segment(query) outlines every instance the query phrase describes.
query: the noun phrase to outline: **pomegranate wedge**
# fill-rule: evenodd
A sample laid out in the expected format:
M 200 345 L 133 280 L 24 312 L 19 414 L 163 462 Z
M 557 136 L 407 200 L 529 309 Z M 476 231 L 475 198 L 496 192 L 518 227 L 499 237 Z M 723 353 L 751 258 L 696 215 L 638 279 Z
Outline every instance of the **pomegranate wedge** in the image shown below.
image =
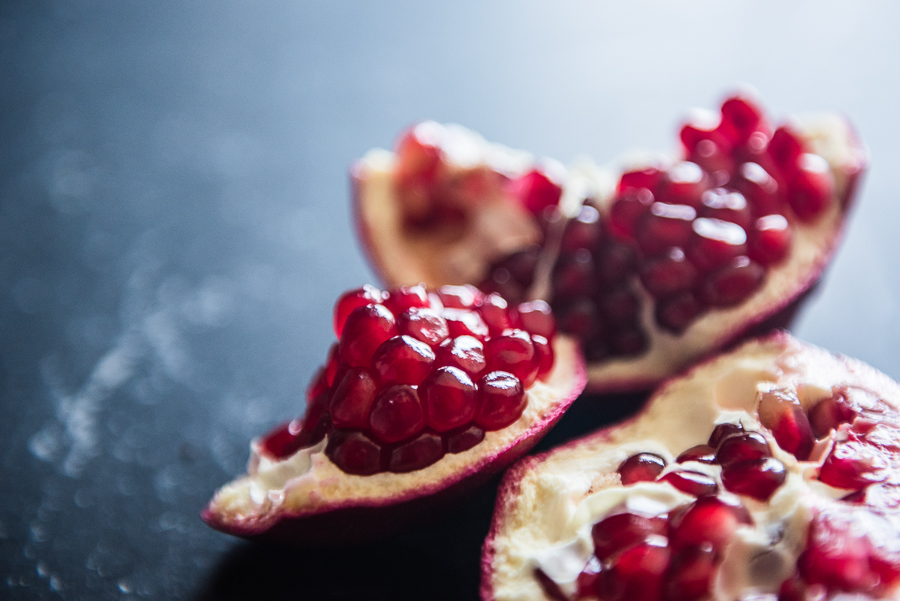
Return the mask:
M 240 536 L 276 539 L 299 544 L 337 544 L 368 539 L 397 529 L 482 482 L 530 449 L 580 394 L 586 382 L 585 367 L 578 345 L 571 339 L 557 334 L 550 308 L 541 302 L 510 305 L 496 293 L 486 294 L 470 286 L 445 286 L 431 292 L 419 285 L 384 291 L 368 286 L 344 294 L 335 305 L 334 328 L 338 340 L 308 389 L 305 415 L 252 442 L 248 474 L 218 490 L 202 517 L 212 527 Z
M 645 390 L 707 355 L 752 334 L 787 324 L 807 291 L 819 280 L 838 245 L 847 211 L 865 164 L 865 154 L 846 120 L 834 115 L 818 115 L 773 125 L 754 100 L 737 95 L 726 100 L 717 113 L 693 116 L 680 130 L 680 153 L 676 157 L 644 156 L 609 168 L 582 163 L 569 168 L 491 143 L 459 126 L 423 122 L 401 135 L 395 152 L 373 150 L 353 167 L 355 208 L 362 244 L 383 280 L 392 286 L 424 282 L 430 285 L 472 283 L 514 301 L 541 299 L 551 303 L 562 331 L 579 339 L 588 362 L 590 391 Z
M 483 600 L 640 600 L 645 601 L 765 599 L 775 601 L 847 598 L 896 598 L 900 591 L 900 389 L 900 385 L 859 361 L 828 353 L 777 332 L 704 363 L 660 387 L 637 417 L 539 456 L 526 458 L 507 472 L 500 488 L 491 529 L 482 554 L 482 596 Z

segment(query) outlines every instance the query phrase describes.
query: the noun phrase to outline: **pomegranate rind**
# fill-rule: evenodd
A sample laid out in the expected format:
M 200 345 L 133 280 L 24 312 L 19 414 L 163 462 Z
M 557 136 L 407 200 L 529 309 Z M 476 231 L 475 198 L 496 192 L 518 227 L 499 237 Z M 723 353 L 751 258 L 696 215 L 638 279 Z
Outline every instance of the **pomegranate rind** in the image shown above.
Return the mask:
M 547 380 L 535 382 L 526 392 L 528 404 L 520 419 L 502 430 L 487 432 L 483 441 L 463 453 L 448 454 L 432 465 L 416 471 L 400 474 L 385 472 L 367 476 L 350 475 L 340 470 L 324 453 L 326 441 L 281 460 L 274 461 L 260 454 L 259 440 L 253 440 L 247 474 L 220 488 L 202 514 L 203 521 L 215 529 L 244 538 L 274 540 L 297 545 L 338 545 L 368 540 L 400 530 L 484 482 L 530 450 L 557 421 L 582 391 L 586 383 L 586 368 L 578 345 L 571 339 L 558 335 L 553 344 L 556 360 Z
M 536 552 L 566 544 L 567 524 L 579 502 L 598 491 L 623 486 L 615 470 L 622 461 L 638 451 L 667 454 L 670 467 L 680 452 L 698 444 L 705 444 L 715 424 L 734 417 L 747 398 L 755 399 L 760 385 L 799 385 L 802 402 L 815 404 L 817 398 L 830 397 L 834 386 L 847 385 L 866 389 L 895 409 L 900 405 L 900 385 L 872 367 L 854 359 L 832 353 L 800 341 L 784 332 L 779 332 L 746 342 L 735 350 L 700 363 L 681 376 L 667 381 L 653 394 L 641 411 L 629 420 L 574 441 L 543 454 L 525 458 L 507 470 L 500 485 L 490 530 L 483 547 L 481 597 L 484 601 L 529 600 L 550 599 L 533 576 Z M 784 524 L 783 543 L 789 559 L 785 564 L 785 580 L 806 543 L 809 524 L 819 503 L 825 506 L 846 493 L 814 481 L 806 498 L 792 499 L 777 492 L 770 503 L 784 507 L 796 502 L 798 507 Z M 815 464 L 797 461 L 792 455 L 776 447 L 769 434 L 773 455 L 798 477 L 805 473 L 814 480 Z M 741 599 L 740 591 L 730 589 L 726 580 L 720 578 L 711 599 Z M 740 498 L 756 519 L 770 506 L 745 497 Z M 726 551 L 726 562 L 746 563 L 751 556 L 731 550 Z M 754 594 L 777 593 L 781 581 L 772 581 L 773 590 L 755 590 Z
M 775 327 L 787 327 L 807 295 L 823 275 L 841 241 L 846 217 L 867 162 L 867 154 L 849 122 L 839 115 L 823 114 L 793 118 L 792 127 L 802 135 L 809 150 L 826 158 L 835 181 L 834 193 L 822 215 L 810 223 L 792 220 L 794 238 L 788 258 L 771 268 L 762 287 L 737 307 L 709 311 L 680 334 L 669 333 L 656 326 L 651 299 L 641 287 L 642 305 L 641 323 L 649 338 L 647 352 L 637 357 L 608 359 L 588 366 L 588 390 L 592 392 L 619 392 L 647 390 L 705 357 Z M 351 169 L 354 214 L 361 244 L 377 274 L 391 287 L 425 282 L 428 286 L 482 282 L 491 262 L 538 239 L 533 220 L 518 203 L 498 192 L 471 213 L 473 225 L 462 232 L 431 229 L 418 235 L 405 226 L 393 185 L 394 153 L 373 149 Z M 570 168 L 563 184 L 562 212 L 573 216 L 586 189 L 592 191 L 599 207 L 608 213 L 619 174 L 649 163 L 667 162 L 665 158 L 642 155 L 605 168 L 586 161 Z M 472 164 L 454 166 L 462 172 L 501 164 L 512 177 L 533 167 L 534 158 L 488 142 L 473 132 L 468 132 L 468 145 L 474 149 Z M 548 276 L 556 250 L 547 248 L 535 276 L 538 281 Z M 531 290 L 545 291 L 549 285 L 538 282 Z M 457 132 L 467 132 L 459 126 L 447 126 Z

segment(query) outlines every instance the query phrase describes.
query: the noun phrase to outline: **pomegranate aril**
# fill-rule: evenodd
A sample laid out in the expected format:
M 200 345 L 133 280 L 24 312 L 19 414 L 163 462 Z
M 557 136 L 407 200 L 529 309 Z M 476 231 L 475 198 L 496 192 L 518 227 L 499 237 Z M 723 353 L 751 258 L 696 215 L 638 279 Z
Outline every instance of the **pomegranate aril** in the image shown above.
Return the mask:
M 491 293 L 483 298 L 479 306 L 479 311 L 483 320 L 487 325 L 491 333 L 495 334 L 516 326 L 514 314 L 510 309 L 506 300 L 501 296 L 495 293 Z
M 367 367 L 375 351 L 381 344 L 397 335 L 397 330 L 394 316 L 385 306 L 369 304 L 355 309 L 350 313 L 344 325 L 339 345 L 339 352 L 342 361 L 350 366 L 359 367 Z
M 535 270 L 541 251 L 540 246 L 533 246 L 512 254 L 493 266 L 491 273 L 491 279 L 496 283 L 502 284 L 515 283 L 522 291 L 532 285 Z
M 772 456 L 767 441 L 761 434 L 754 432 L 745 432 L 725 438 L 720 444 L 717 451 L 715 463 L 725 466 L 731 463 Z
M 611 566 L 603 585 L 605 594 L 601 598 L 610 601 L 663 601 L 664 579 L 669 567 L 670 553 L 664 538 L 659 537 L 641 543 L 623 552 Z
M 676 205 L 687 205 L 695 209 L 700 207 L 702 194 L 711 187 L 709 178 L 701 167 L 693 162 L 685 161 L 674 166 L 667 171 L 665 177 L 661 183 L 657 200 L 661 203 Z
M 330 385 L 327 381 L 327 371 L 324 367 L 318 369 L 314 375 L 306 391 L 306 399 L 307 403 L 320 396 L 328 393 Z
M 850 423 L 856 418 L 857 412 L 847 405 L 845 397 L 837 394 L 831 398 L 827 398 L 814 405 L 809 411 L 808 415 L 814 435 L 819 439 L 826 437 L 832 430 L 836 430 L 841 424 Z
M 799 159 L 797 170 L 789 177 L 787 195 L 790 206 L 802 221 L 811 221 L 817 218 L 828 206 L 834 191 L 834 181 L 827 161 L 818 155 L 812 154 L 802 154 Z
M 666 585 L 665 596 L 665 601 L 696 601 L 705 598 L 709 595 L 710 587 L 716 568 L 716 554 L 711 544 L 705 544 L 683 548 L 673 556 Z
M 414 338 L 407 336 L 397 336 L 383 343 L 376 351 L 372 360 L 372 368 L 378 374 L 381 384 L 402 384 L 419 385 L 431 371 L 435 359 L 435 355 L 430 346 Z
M 717 496 L 706 496 L 699 499 L 669 519 L 669 537 L 672 545 L 679 549 L 708 544 L 716 551 L 722 550 L 731 540 L 738 527 L 743 524 L 753 524 L 749 514 L 743 506 Z
M 597 301 L 597 305 L 602 316 L 607 322 L 624 325 L 636 324 L 641 306 L 639 298 L 630 285 L 624 285 L 604 292 Z
M 782 173 L 787 174 L 796 170 L 800 156 L 805 152 L 800 136 L 787 126 L 780 126 L 773 134 L 767 148 L 767 152 L 774 164 Z
M 677 489 L 687 494 L 697 497 L 715 494 L 718 489 L 716 482 L 713 478 L 703 473 L 687 471 L 674 471 L 668 473 L 661 477 L 659 481 L 669 483 Z
M 491 337 L 485 344 L 485 353 L 489 369 L 493 371 L 504 371 L 514 374 L 527 386 L 532 382 L 536 374 L 538 366 L 535 357 L 534 346 L 528 333 L 522 330 L 513 329 L 504 331 L 501 335 Z
M 620 464 L 617 470 L 621 478 L 622 485 L 627 485 L 639 482 L 650 482 L 655 481 L 666 466 L 666 461 L 661 456 L 646 452 L 636 454 L 628 458 Z
M 387 293 L 383 303 L 395 316 L 400 315 L 409 309 L 414 308 L 425 308 L 430 306 L 430 302 L 425 287 L 421 285 L 404 286 L 391 291 Z
M 484 346 L 481 341 L 471 336 L 458 336 L 460 337 L 446 339 L 436 350 L 436 366 L 440 367 L 447 366 L 456 367 L 466 372 L 470 377 L 475 378 L 484 370 L 487 364 L 485 359 Z
M 784 216 L 777 214 L 762 216 L 755 221 L 748 240 L 748 256 L 753 260 L 765 266 L 776 264 L 786 258 L 790 249 L 792 236 L 788 221 Z
M 535 334 L 531 336 L 535 352 L 535 361 L 537 365 L 537 378 L 541 380 L 545 380 L 552 370 L 554 363 L 554 354 L 553 349 L 548 340 L 542 336 Z
M 647 213 L 654 200 L 654 196 L 650 189 L 643 188 L 627 188 L 614 199 L 610 209 L 609 225 L 611 233 L 624 239 L 629 240 L 634 239 L 636 226 L 641 217 Z
M 588 298 L 580 298 L 571 303 L 557 304 L 555 308 L 559 321 L 559 327 L 562 332 L 575 336 L 584 341 L 605 336 L 606 328 L 598 313 L 596 304 Z
M 678 463 L 683 463 L 687 461 L 696 461 L 701 463 L 710 464 L 714 463 L 716 455 L 715 449 L 708 445 L 702 444 L 690 448 L 680 454 L 675 461 Z
M 382 471 L 381 456 L 381 446 L 363 433 L 358 431 L 346 430 L 336 430 L 329 438 L 325 452 L 329 459 L 343 471 L 350 474 L 359 475 L 370 475 Z
M 656 298 L 665 298 L 686 290 L 690 290 L 695 284 L 697 277 L 697 271 L 693 264 L 688 261 L 683 250 L 679 248 L 671 248 L 663 254 L 649 259 L 644 262 L 640 272 L 640 279 L 645 289 Z
M 489 330 L 487 325 L 479 314 L 470 310 L 445 308 L 442 312 L 442 316 L 447 321 L 450 337 L 471 336 L 483 340 L 488 336 Z
M 642 330 L 634 328 L 613 331 L 609 338 L 609 343 L 610 349 L 614 355 L 624 357 L 641 355 L 647 349 L 648 341 L 646 334 Z
M 361 288 L 344 293 L 335 304 L 333 319 L 333 328 L 337 338 L 341 337 L 345 323 L 351 312 L 360 307 L 370 304 L 380 304 L 383 300 L 382 291 L 370 285 L 366 285 Z
M 550 305 L 542 300 L 535 300 L 519 304 L 516 309 L 518 316 L 523 328 L 532 334 L 536 334 L 551 340 L 556 333 L 556 323 Z
M 433 346 L 440 345 L 449 335 L 449 327 L 446 321 L 436 310 L 429 308 L 412 308 L 402 314 L 398 320 L 398 330 L 401 335 L 406 335 Z
M 763 113 L 754 103 L 746 98 L 738 96 L 727 99 L 721 107 L 722 121 L 719 131 L 733 145 L 745 144 L 754 132 L 768 130 Z
M 717 188 L 706 192 L 702 195 L 702 205 L 699 212 L 699 216 L 734 223 L 746 230 L 750 226 L 752 219 L 750 210 L 746 199 L 741 193 L 723 188 Z
M 666 519 L 662 517 L 650 517 L 626 512 L 615 514 L 605 518 L 593 526 L 591 531 L 595 555 L 601 560 L 605 562 L 622 552 L 644 541 L 651 535 L 665 535 L 667 526 Z
M 446 285 L 439 288 L 438 295 L 444 307 L 455 309 L 472 309 L 480 300 L 482 296 L 481 292 L 475 287 L 467 285 L 458 286 L 450 285 Z
M 649 212 L 643 216 L 636 226 L 636 239 L 642 251 L 648 255 L 653 255 L 661 252 L 670 247 L 685 247 L 691 236 L 691 225 L 696 216 L 696 211 L 693 207 L 683 204 L 670 204 L 657 202 L 650 206 Z
M 293 421 L 279 425 L 264 436 L 260 441 L 260 449 L 263 454 L 276 459 L 281 459 L 289 456 L 304 446 L 299 436 L 301 429 L 303 423 L 299 420 L 291 420 Z
M 658 168 L 653 166 L 642 169 L 629 171 L 622 174 L 617 187 L 617 191 L 621 193 L 631 188 L 645 188 L 651 191 L 655 190 L 663 178 L 665 173 Z
M 719 445 L 728 437 L 738 434 L 742 434 L 744 431 L 742 424 L 725 423 L 716 425 L 708 440 L 708 445 L 714 449 L 718 449 Z
M 440 142 L 443 126 L 437 123 L 428 121 L 416 124 L 403 133 L 397 142 L 396 151 L 398 158 L 398 168 L 397 173 L 398 183 L 404 186 L 415 185 L 433 185 L 442 157 Z
M 871 484 L 881 482 L 887 479 L 889 474 L 889 464 L 880 450 L 856 439 L 851 434 L 851 440 L 836 443 L 833 449 L 820 468 L 819 479 L 826 484 L 840 489 L 858 490 Z
M 663 328 L 677 334 L 681 333 L 702 314 L 704 308 L 692 292 L 684 292 L 667 299 L 658 301 L 655 310 L 655 321 Z
M 597 261 L 597 275 L 603 283 L 610 285 L 621 283 L 637 269 L 637 253 L 631 244 L 621 242 L 611 241 L 601 249 Z
M 725 266 L 747 252 L 746 242 L 747 238 L 745 230 L 735 223 L 711 218 L 697 218 L 692 224 L 692 234 L 687 251 L 691 261 L 700 271 L 708 272 Z
M 600 220 L 600 214 L 598 210 L 589 204 L 584 204 L 578 214 L 567 222 L 562 236 L 560 249 L 561 253 L 572 253 L 579 249 L 593 250 L 598 247 L 602 238 L 603 231 Z
M 585 249 L 580 249 L 571 254 L 561 256 L 554 269 L 552 282 L 555 298 L 566 299 L 581 296 L 592 296 L 596 291 L 598 284 L 595 274 L 596 267 L 591 252 Z
M 777 179 L 762 166 L 753 162 L 742 163 L 729 185 L 741 193 L 746 199 L 754 215 L 779 214 L 783 210 L 784 202 L 783 196 L 784 191 Z
M 796 395 L 793 391 L 776 389 L 763 393 L 760 400 L 758 411 L 760 422 L 772 432 L 776 442 L 781 449 L 791 453 L 801 461 L 807 460 L 814 445 L 814 436 L 807 416 Z
M 580 598 L 600 595 L 601 580 L 604 574 L 602 566 L 596 557 L 592 557 L 579 574 L 576 579 L 576 598 Z
M 481 378 L 477 384 L 478 392 L 478 407 L 475 418 L 475 422 L 486 430 L 490 431 L 505 428 L 517 420 L 521 415 L 527 403 L 524 388 L 520 380 L 513 374 L 501 371 L 492 371 Z
M 376 397 L 369 414 L 369 426 L 371 431 L 379 441 L 386 443 L 394 443 L 408 438 L 422 431 L 425 425 L 425 416 L 415 387 L 404 385 L 393 385 L 381 391 Z
M 553 601 L 570 601 L 569 596 L 563 592 L 559 585 L 542 570 L 539 568 L 534 568 L 534 577 L 538 582 L 544 594 Z
M 726 266 L 712 273 L 705 279 L 700 288 L 700 300 L 710 307 L 730 307 L 741 303 L 761 286 L 765 275 L 765 269 L 759 264 L 744 256 L 739 256 L 734 259 Z
M 361 368 L 351 368 L 344 373 L 342 378 L 333 391 L 329 408 L 331 419 L 336 428 L 348 428 L 363 429 L 367 427 L 369 422 L 369 413 L 378 388 L 377 383 L 368 370 Z
M 558 205 L 562 192 L 561 186 L 550 178 L 544 171 L 535 169 L 509 182 L 508 189 L 511 195 L 518 199 L 525 207 L 535 215 L 539 214 L 547 207 Z
M 424 405 L 427 425 L 438 432 L 443 432 L 466 425 L 474 416 L 476 409 L 476 389 L 475 385 L 466 373 L 457 367 L 441 367 L 432 373 L 422 384 L 419 388 L 419 396 Z
M 786 478 L 786 473 L 783 463 L 771 457 L 760 458 L 734 462 L 724 465 L 721 478 L 723 485 L 729 492 L 750 497 L 760 501 L 767 501 L 784 482 Z
M 800 575 L 808 584 L 821 584 L 833 591 L 858 592 L 868 592 L 878 583 L 877 576 L 871 572 L 869 563 L 870 545 L 867 539 L 852 531 L 853 527 L 849 520 L 821 514 L 812 521 L 807 538 L 807 547 L 799 557 L 797 563 Z
M 335 378 L 340 365 L 339 352 L 339 345 L 334 342 L 329 349 L 325 367 L 325 374 L 327 386 L 330 387 L 334 385 Z
M 474 425 L 470 425 L 455 432 L 445 434 L 447 452 L 455 454 L 463 452 L 473 447 L 482 441 L 485 436 L 484 430 Z
M 439 436 L 426 432 L 414 439 L 396 447 L 391 451 L 388 466 L 388 470 L 395 473 L 405 473 L 424 468 L 438 461 L 444 454 L 442 441 Z

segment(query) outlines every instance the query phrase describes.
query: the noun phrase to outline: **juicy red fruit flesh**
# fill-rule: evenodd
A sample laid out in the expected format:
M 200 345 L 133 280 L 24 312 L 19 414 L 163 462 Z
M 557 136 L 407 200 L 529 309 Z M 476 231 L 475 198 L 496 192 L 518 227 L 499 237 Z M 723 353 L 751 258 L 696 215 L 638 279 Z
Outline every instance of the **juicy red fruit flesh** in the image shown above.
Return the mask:
M 446 453 L 462 453 L 484 441 L 486 431 L 502 429 L 519 419 L 528 403 L 527 389 L 536 379 L 546 380 L 554 365 L 554 352 L 547 337 L 555 334 L 555 322 L 547 304 L 540 301 L 510 305 L 497 294 L 486 295 L 471 286 L 446 286 L 431 294 L 423 286 L 410 286 L 387 292 L 368 286 L 343 294 L 335 308 L 335 329 L 342 334 L 309 389 L 306 418 L 278 428 L 261 440 L 261 451 L 272 458 L 284 458 L 329 436 L 324 453 L 344 472 L 363 476 L 384 471 L 403 473 L 421 469 L 438 461 Z

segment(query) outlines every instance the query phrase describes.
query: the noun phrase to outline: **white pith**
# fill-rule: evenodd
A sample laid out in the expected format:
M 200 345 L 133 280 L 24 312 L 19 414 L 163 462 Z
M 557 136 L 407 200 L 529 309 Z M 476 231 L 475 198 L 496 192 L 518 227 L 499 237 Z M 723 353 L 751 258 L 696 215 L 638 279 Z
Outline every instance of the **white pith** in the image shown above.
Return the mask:
M 795 119 L 791 125 L 805 137 L 809 150 L 827 159 L 835 181 L 835 193 L 828 208 L 810 224 L 792 218 L 793 241 L 788 259 L 770 268 L 763 286 L 746 301 L 734 308 L 711 310 L 678 335 L 661 330 L 655 323 L 652 301 L 640 285 L 634 287 L 643 296 L 641 322 L 649 338 L 648 351 L 637 357 L 606 360 L 588 365 L 588 389 L 596 391 L 646 389 L 685 368 L 779 310 L 808 289 L 821 275 L 838 243 L 845 214 L 844 197 L 851 177 L 858 173 L 865 160 L 848 122 L 836 115 L 818 115 Z M 444 237 L 440 229 L 421 235 L 405 226 L 392 181 L 396 157 L 386 150 L 372 150 L 354 168 L 357 211 L 363 238 L 376 267 L 390 287 L 424 282 L 430 286 L 482 282 L 491 262 L 536 240 L 539 235 L 529 214 L 499 190 L 472 213 L 473 225 L 458 239 Z M 569 168 L 563 181 L 563 212 L 572 216 L 587 192 L 592 194 L 602 210 L 608 211 L 620 173 L 642 164 L 672 162 L 664 157 L 642 155 L 615 165 L 602 167 L 585 160 Z M 503 172 L 514 176 L 528 171 L 536 163 L 529 155 L 489 143 L 475 133 L 453 125 L 454 140 L 466 139 L 468 164 L 451 166 L 461 172 L 475 167 L 501 166 Z M 549 290 L 549 272 L 544 272 L 544 281 L 535 282 L 532 291 Z
M 377 506 L 420 497 L 436 492 L 468 475 L 480 471 L 501 453 L 516 444 L 558 412 L 560 401 L 573 399 L 580 391 L 579 386 L 583 384 L 583 363 L 576 342 L 558 335 L 553 344 L 555 359 L 553 369 L 545 381 L 537 381 L 527 390 L 528 404 L 521 417 L 507 428 L 487 433 L 483 441 L 465 452 L 446 455 L 437 462 L 423 469 L 403 474 L 385 472 L 367 476 L 350 475 L 339 469 L 324 453 L 327 440 L 311 448 L 303 449 L 279 461 L 260 454 L 259 440 L 252 441 L 248 473 L 218 490 L 208 508 L 218 524 L 227 529 L 250 534 L 262 532 L 286 517 L 311 515 L 346 506 Z
M 493 535 L 489 542 L 490 564 L 485 576 L 493 600 L 502 601 L 546 599 L 545 594 L 532 573 L 539 566 L 568 593 L 574 592 L 574 579 L 594 551 L 589 528 L 626 502 L 632 511 L 655 514 L 692 500 L 666 483 L 644 483 L 623 487 L 615 471 L 624 459 L 644 450 L 664 456 L 672 470 L 674 458 L 684 450 L 706 442 L 716 423 L 740 421 L 746 429 L 761 431 L 769 438 L 774 457 L 783 462 L 789 477 L 766 504 L 740 496 L 755 525 L 742 527 L 726 550 L 709 598 L 724 601 L 777 592 L 780 583 L 791 575 L 804 545 L 814 506 L 848 493 L 813 479 L 831 443 L 820 443 L 810 461 L 801 462 L 778 447 L 765 429 L 761 429 L 755 415 L 760 392 L 774 387 L 795 389 L 805 409 L 832 394 L 832 387 L 844 384 L 866 388 L 895 408 L 900 400 L 900 385 L 861 362 L 833 355 L 782 334 L 751 342 L 672 381 L 658 391 L 640 416 L 624 425 L 554 450 L 526 469 L 518 470 L 509 495 L 499 497 Z M 717 476 L 720 467 L 689 462 L 680 466 Z M 652 500 L 661 506 L 654 512 Z

